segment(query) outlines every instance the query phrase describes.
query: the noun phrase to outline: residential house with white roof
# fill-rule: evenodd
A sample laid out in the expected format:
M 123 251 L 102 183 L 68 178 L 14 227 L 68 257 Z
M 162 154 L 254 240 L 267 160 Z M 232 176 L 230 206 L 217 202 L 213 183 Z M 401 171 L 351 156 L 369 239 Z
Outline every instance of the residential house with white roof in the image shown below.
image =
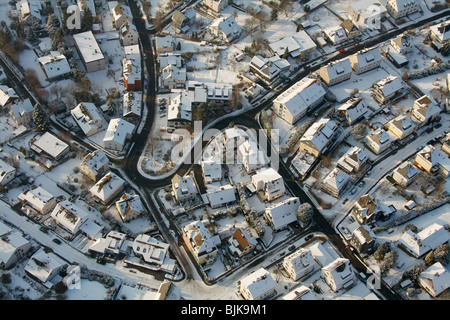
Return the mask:
M 68 264 L 52 252 L 46 253 L 43 249 L 39 249 L 29 260 L 27 264 L 24 269 L 27 274 L 32 278 L 42 283 L 46 286 L 50 287 L 54 285 L 49 282 L 57 275 L 58 275 L 63 268 L 63 267 Z
M 278 55 L 279 57 L 283 57 L 287 51 L 291 57 L 296 58 L 305 58 L 309 56 L 313 52 L 316 50 L 317 46 L 305 30 L 300 30 L 291 36 L 285 37 L 269 44 L 269 50 L 274 54 Z
M 406 187 L 413 182 L 420 172 L 417 167 L 408 161 L 404 162 L 397 167 L 393 172 L 392 176 L 395 181 L 402 187 Z
M 371 134 L 366 137 L 366 145 L 376 154 L 380 154 L 391 146 L 392 140 L 388 133 L 387 133 L 384 129 L 380 128 L 376 130 Z
M 169 245 L 145 234 L 139 234 L 134 240 L 132 248 L 135 255 L 143 258 L 144 262 L 150 264 L 159 268 L 163 265 L 167 255 L 168 255 Z
M 266 160 L 263 151 L 259 150 L 259 148 L 256 142 L 251 140 L 247 140 L 242 144 L 238 148 L 238 157 L 240 161 L 244 166 L 245 169 L 248 174 L 254 173 L 257 170 L 261 168 L 266 164 Z
M 183 91 L 178 93 L 175 97 L 172 98 L 168 106 L 167 110 L 167 125 L 176 128 L 184 127 L 182 126 L 189 125 L 190 127 L 192 120 L 192 102 L 187 91 Z
M 142 93 L 133 91 L 129 91 L 124 94 L 123 99 L 123 117 L 129 117 L 133 118 L 134 117 L 139 118 L 141 117 L 142 109 Z
M 142 215 L 145 211 L 143 204 L 139 195 L 135 194 L 131 195 L 131 194 L 124 193 L 116 203 L 115 202 L 118 213 L 124 222 L 128 222 Z
M 448 157 L 441 153 L 435 146 L 431 145 L 427 145 L 422 149 L 418 152 L 415 158 L 414 165 L 418 168 L 432 174 L 437 174 L 440 169 L 440 165 L 445 162 L 448 162 Z
M 338 25 L 336 26 L 331 26 L 324 29 L 323 30 L 323 31 L 325 35 L 330 41 L 333 45 L 337 45 L 342 43 L 348 40 L 346 31 L 345 30 L 342 26 Z
M 195 22 L 196 14 L 196 13 L 193 7 L 189 7 L 189 8 L 184 11 L 185 12 L 178 11 L 178 10 L 173 13 L 172 18 L 172 27 L 175 31 L 177 33 L 184 33 L 188 31 L 190 26 Z
M 16 174 L 16 169 L 4 161 L 0 159 L 0 183 L 3 187 L 4 186 L 10 182 L 15 178 Z
M 261 79 L 267 84 L 271 84 L 279 78 L 281 70 L 271 61 L 259 55 L 255 55 L 251 60 L 249 64 L 249 68 L 255 75 Z
M 335 168 L 325 177 L 321 184 L 322 189 L 326 192 L 339 199 L 339 197 L 348 185 L 350 181 L 350 177 L 343 171 L 337 168 Z
M 125 58 L 134 60 L 139 66 L 141 63 L 141 57 L 140 48 L 138 44 L 134 45 L 125 46 L 123 47 L 125 56 Z
M 34 108 L 29 98 L 27 98 L 27 99 L 19 101 L 17 103 L 9 105 L 9 111 L 12 117 L 18 126 L 19 125 L 27 125 L 33 121 L 33 114 Z
M 284 181 L 282 177 L 276 170 L 272 168 L 262 169 L 256 172 L 252 177 L 252 184 L 259 193 L 262 198 L 270 202 L 284 195 L 285 189 Z
M 17 102 L 19 99 L 19 97 L 13 88 L 11 88 L 5 85 L 0 85 L 0 106 L 5 107 L 9 104 Z
M 173 65 L 180 69 L 183 66 L 182 61 L 181 54 L 168 53 L 165 53 L 158 55 L 159 68 L 159 72 L 162 73 L 165 67 L 170 66 L 168 65 Z
M 335 133 L 337 128 L 337 124 L 332 120 L 325 118 L 323 118 L 313 124 L 305 133 L 300 140 L 300 145 L 299 150 L 304 151 L 318 158 L 326 149 L 332 141 L 334 133 Z
M 344 29 L 347 35 L 347 37 L 349 40 L 357 38 L 361 33 L 360 31 L 353 21 L 349 19 L 347 19 L 343 21 L 340 26 Z
M 369 108 L 367 104 L 363 99 L 358 97 L 359 98 L 352 98 L 347 101 L 337 109 L 337 113 L 345 118 L 348 124 L 352 125 L 361 120 L 365 118 L 371 113 Z
M 142 89 L 142 84 L 141 86 L 142 78 L 142 74 L 141 70 L 140 59 L 138 60 L 131 59 L 125 58 L 122 63 L 123 65 L 123 75 L 125 87 L 129 90 L 134 91 L 138 91 Z
M 413 52 L 414 44 L 410 40 L 409 35 L 405 34 L 400 34 L 390 40 L 390 46 L 397 52 L 403 55 L 409 54 L 409 53 Z
M 434 25 L 429 28 L 430 29 L 432 38 L 440 44 L 442 44 L 448 40 L 450 40 L 450 21 L 444 21 L 444 22 Z
M 435 100 L 426 95 L 425 95 L 414 101 L 414 104 L 412 110 L 412 119 L 417 121 L 420 124 L 417 126 L 421 127 L 427 124 L 436 119 L 442 110 L 437 104 Z
M 95 151 L 86 155 L 80 165 L 80 169 L 82 173 L 89 177 L 91 180 L 96 181 L 101 177 L 103 177 L 109 170 L 109 160 L 103 150 L 95 150 Z
M 27 190 L 20 194 L 19 193 L 18 199 L 22 204 L 24 206 L 29 206 L 41 214 L 44 215 L 50 212 L 55 208 L 56 204 L 56 197 L 52 194 L 40 186 L 36 187 L 37 188 Z
M 125 186 L 125 181 L 121 178 L 112 172 L 108 172 L 108 173 L 98 181 L 96 183 L 90 190 L 90 193 L 94 199 L 98 199 L 102 204 L 106 205 L 121 192 L 122 192 Z
M 350 79 L 353 71 L 349 58 L 336 62 L 320 68 L 319 74 L 322 79 L 328 86 L 332 86 L 336 84 Z
M 156 36 L 155 39 L 155 46 L 156 52 L 157 54 L 173 52 L 174 50 L 174 40 L 172 36 L 171 35 L 167 35 L 165 36 Z
M 444 141 L 441 148 L 441 151 L 445 152 L 448 155 L 450 155 L 450 132 L 445 136 Z
M 172 191 L 175 197 L 178 202 L 183 202 L 189 200 L 195 199 L 195 198 L 198 193 L 196 183 L 193 177 L 189 175 L 182 177 L 177 174 L 172 178 Z
M 64 229 L 71 233 L 73 235 L 77 234 L 81 227 L 88 219 L 89 213 L 77 205 L 69 201 L 65 200 L 58 203 L 52 212 L 51 216 L 56 223 Z
M 93 103 L 87 102 L 80 102 L 75 108 L 71 110 L 71 114 L 75 121 L 87 137 L 91 136 L 97 133 L 102 126 L 103 119 L 99 112 L 97 108 Z
M 375 30 L 377 29 L 381 29 L 381 20 L 386 17 L 387 13 L 386 9 L 379 1 L 375 0 L 357 0 L 349 3 L 348 16 L 354 23 L 358 25 L 360 29 L 364 30 L 371 29 Z
M 126 238 L 126 234 L 114 231 L 110 231 L 105 238 L 100 238 L 95 241 L 88 249 L 89 253 L 96 253 L 103 256 L 103 255 L 112 257 L 116 257 L 120 254 L 126 254 L 126 247 L 125 243 Z
M 229 43 L 233 42 L 234 40 L 238 39 L 242 31 L 242 29 L 236 22 L 233 16 L 229 15 L 231 16 L 223 17 L 213 20 L 208 28 L 210 33 L 217 38 L 221 39 Z
M 437 223 L 432 224 L 416 234 L 410 230 L 408 230 L 402 235 L 398 241 L 398 246 L 416 258 L 420 258 L 430 251 L 436 249 L 439 245 L 447 243 L 450 239 L 450 235 L 448 231 L 441 225 Z
M 131 9 L 126 5 L 120 2 L 116 1 L 109 1 L 108 3 L 113 25 L 116 30 L 119 30 L 124 24 L 127 21 L 131 23 L 133 19 L 132 12 L 131 14 Z
M 105 58 L 91 30 L 82 33 L 74 34 L 73 37 L 76 48 L 83 63 L 87 73 L 102 70 L 106 68 Z
M 43 1 L 37 0 L 21 0 L 16 3 L 16 7 L 19 12 L 19 17 L 20 21 L 25 23 L 25 24 L 30 26 L 36 23 L 40 25 L 43 21 L 43 18 L 41 14 L 41 10 L 43 9 Z
M 161 78 L 162 85 L 163 87 L 168 89 L 185 88 L 186 84 L 187 78 L 186 68 L 180 68 L 175 65 L 171 65 L 166 66 L 162 71 Z
M 404 115 L 400 115 L 388 122 L 387 126 L 388 126 L 389 131 L 393 133 L 397 138 L 401 140 L 413 133 L 415 131 L 416 127 L 415 123 L 408 117 Z
M 237 256 L 242 257 L 250 253 L 255 249 L 258 244 L 255 238 L 250 235 L 246 230 L 237 227 L 232 236 L 228 239 L 229 246 L 229 250 L 232 254 Z
M 207 190 L 207 197 L 209 201 L 211 208 L 216 208 L 229 205 L 235 203 L 237 199 L 236 196 L 235 187 L 229 184 L 217 187 L 210 185 Z
M 135 128 L 135 125 L 121 118 L 110 119 L 110 121 L 103 140 L 103 144 L 105 148 L 117 151 L 122 151 L 127 141 L 131 138 Z
M 448 288 L 450 288 L 450 274 L 446 267 L 443 266 L 441 262 L 436 262 L 421 273 L 418 280 L 420 285 L 433 297 L 437 297 L 443 293 L 447 291 Z
M 315 79 L 308 78 L 302 79 L 279 95 L 273 102 L 274 110 L 277 115 L 288 123 L 293 124 L 306 114 L 311 109 L 323 102 L 326 92 L 319 82 Z
M 127 19 L 120 28 L 119 33 L 121 45 L 123 46 L 139 45 L 139 35 L 135 25 L 129 21 Z
M 338 161 L 336 165 L 345 171 L 350 174 L 354 172 L 359 172 L 365 165 L 369 159 L 369 155 L 359 147 L 355 146 L 351 147 Z
M 382 208 L 379 204 L 373 197 L 368 194 L 365 194 L 358 199 L 352 209 L 351 212 L 355 217 L 360 224 L 370 224 L 376 221 L 381 217 L 384 212 Z
M 39 64 L 40 62 L 41 67 L 45 73 L 48 80 L 53 80 L 62 78 L 72 72 L 71 68 L 65 56 L 57 51 L 51 51 L 48 55 L 38 58 Z
M 25 239 L 19 231 L 15 231 L 1 236 L 0 241 L 0 269 L 10 269 L 31 249 L 31 245 L 29 241 Z
M 391 75 L 381 80 L 374 83 L 373 85 L 372 96 L 378 103 L 383 104 L 385 103 L 403 90 L 404 87 L 399 77 Z
M 412 14 L 420 10 L 420 7 L 421 1 L 417 0 L 387 0 L 387 3 L 386 8 L 388 13 L 395 19 L 399 19 L 411 14 Z
M 245 300 L 266 300 L 271 298 L 277 293 L 276 288 L 275 282 L 270 274 L 266 269 L 260 268 L 244 278 L 240 280 L 239 289 L 239 293 L 243 296 Z
M 227 7 L 229 3 L 228 2 L 227 0 L 203 0 L 202 2 L 203 6 L 217 13 L 221 12 L 223 9 Z
M 359 253 L 367 253 L 374 249 L 375 243 L 375 235 L 367 225 L 363 225 L 365 226 L 360 226 L 353 231 L 352 233 L 352 237 L 350 241 L 350 245 L 356 249 Z
M 322 268 L 321 276 L 335 293 L 341 289 L 347 289 L 355 284 L 356 280 L 356 276 L 354 271 L 351 265 L 349 260 L 345 258 L 337 258 L 332 262 Z
M 182 228 L 182 236 L 188 248 L 191 252 L 196 260 L 198 264 L 203 265 L 204 264 L 209 265 L 213 263 L 217 255 L 218 251 L 218 245 L 220 245 L 220 238 L 217 236 L 212 236 L 201 221 L 195 221 L 187 225 Z
M 302 278 L 306 276 L 319 269 L 319 266 L 315 260 L 310 250 L 306 248 L 301 248 L 296 251 L 283 259 L 282 265 L 284 269 L 292 280 L 297 281 Z
M 380 50 L 377 46 L 376 48 L 365 50 L 358 53 L 354 55 L 350 56 L 350 60 L 352 68 L 356 74 L 361 74 L 374 69 L 380 67 L 382 59 Z
M 31 148 L 39 154 L 44 154 L 48 156 L 54 160 L 59 160 L 69 152 L 69 145 L 58 138 L 49 132 L 45 132 L 45 133 L 35 140 Z
M 298 197 L 290 197 L 265 209 L 264 213 L 264 217 L 268 225 L 276 232 L 284 229 L 288 227 L 288 225 L 297 221 L 297 212 L 300 205 L 300 201 Z
M 205 184 L 209 184 L 213 182 L 221 181 L 222 179 L 222 165 L 219 159 L 218 159 L 211 157 L 211 158 L 203 160 L 201 163 L 201 165 L 203 177 Z
M 306 286 L 305 285 L 301 285 L 297 288 L 296 288 L 282 297 L 282 300 L 292 301 L 295 300 L 306 300 L 304 301 L 312 300 L 316 300 L 315 296 L 312 290 Z

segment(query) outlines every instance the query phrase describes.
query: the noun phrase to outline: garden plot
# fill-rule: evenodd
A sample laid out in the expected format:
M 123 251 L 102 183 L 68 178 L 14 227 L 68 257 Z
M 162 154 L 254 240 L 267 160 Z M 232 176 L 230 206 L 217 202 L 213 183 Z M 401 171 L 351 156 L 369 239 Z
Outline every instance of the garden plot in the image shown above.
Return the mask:
M 44 72 L 40 66 L 37 55 L 34 51 L 30 49 L 27 49 L 22 51 L 19 55 L 19 63 L 25 71 L 25 75 L 27 74 L 28 70 L 32 70 L 30 71 L 35 74 L 39 82 L 42 87 L 46 87 L 50 84 L 49 83 L 46 79 L 47 78 Z
M 26 131 L 26 127 L 25 127 L 21 125 L 17 125 L 10 115 L 6 114 L 6 110 L 5 109 L 5 114 L 1 116 L 0 117 L 0 143 L 2 144 L 14 138 L 23 132 Z
M 70 288 L 64 293 L 66 300 L 102 300 L 105 298 L 107 289 L 105 289 L 104 285 L 97 281 L 93 281 L 86 279 L 80 279 L 79 282 L 74 288 Z

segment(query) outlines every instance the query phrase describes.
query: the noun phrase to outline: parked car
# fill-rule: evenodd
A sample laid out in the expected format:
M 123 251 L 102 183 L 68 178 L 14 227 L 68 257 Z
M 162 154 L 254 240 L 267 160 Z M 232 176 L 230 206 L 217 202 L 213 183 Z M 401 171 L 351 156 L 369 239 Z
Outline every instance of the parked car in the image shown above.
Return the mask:
M 39 229 L 40 231 L 47 234 L 48 232 L 47 228 L 46 228 L 43 226 L 42 225 Z
M 309 234 L 309 235 L 305 237 L 305 241 L 308 241 L 314 237 L 314 234 Z
M 437 123 L 434 127 L 437 128 L 439 128 L 443 125 L 441 123 Z
M 59 245 L 61 244 L 61 241 L 59 239 L 55 238 L 51 240 L 53 241 L 53 242 Z
M 350 194 L 352 195 L 356 193 L 357 192 L 357 188 L 355 187 L 351 190 Z
M 292 246 L 288 247 L 288 251 L 293 251 L 297 248 L 296 247 L 295 245 L 290 245 Z

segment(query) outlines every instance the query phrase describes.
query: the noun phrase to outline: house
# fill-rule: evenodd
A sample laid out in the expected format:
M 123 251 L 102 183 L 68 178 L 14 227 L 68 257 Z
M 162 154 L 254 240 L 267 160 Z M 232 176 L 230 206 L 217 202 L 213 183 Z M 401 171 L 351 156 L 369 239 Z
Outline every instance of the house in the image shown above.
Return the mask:
M 356 0 L 349 4 L 348 14 L 348 18 L 354 23 L 359 26 L 360 30 L 374 30 L 381 29 L 381 21 L 386 17 L 387 11 L 385 7 L 377 0 Z
M 352 125 L 361 120 L 365 118 L 371 113 L 369 108 L 367 104 L 363 99 L 358 97 L 359 98 L 351 98 L 342 105 L 337 109 L 337 114 L 344 117 L 349 125 Z
M 191 97 L 193 93 L 194 95 L 192 99 L 197 103 L 213 101 L 221 101 L 225 102 L 231 100 L 232 96 L 233 89 L 232 85 L 224 83 L 208 82 L 203 82 L 192 80 L 188 80 L 186 86 L 186 88 Z
M 289 124 L 293 124 L 306 114 L 310 110 L 323 102 L 326 93 L 322 86 L 316 79 L 304 78 L 279 95 L 273 102 L 273 110 L 278 116 Z
M 421 1 L 417 0 L 388 0 L 387 3 L 386 8 L 388 13 L 395 19 L 399 19 L 416 12 L 419 11 L 420 7 Z
M 73 37 L 76 48 L 85 68 L 87 73 L 102 70 L 106 68 L 105 58 L 91 30 L 82 33 L 74 34 Z
M 133 118 L 134 117 L 139 118 L 141 117 L 142 109 L 142 93 L 133 91 L 129 91 L 124 94 L 123 99 L 123 117 L 129 117 Z
M 139 66 L 141 63 L 141 57 L 140 48 L 138 44 L 134 45 L 124 46 L 123 48 L 126 60 L 127 59 L 131 59 L 134 60 Z
M 354 247 L 359 253 L 367 253 L 373 250 L 375 244 L 374 235 L 370 228 L 367 226 L 360 226 L 354 230 L 352 234 L 352 237 L 350 241 L 350 245 Z
M 297 221 L 297 212 L 300 205 L 301 204 L 299 198 L 295 197 L 291 197 L 280 202 L 272 205 L 264 210 L 264 217 L 267 223 L 275 232 L 279 231 L 288 227 L 288 225 Z
M 400 115 L 388 122 L 387 126 L 389 131 L 393 133 L 397 138 L 401 140 L 408 136 L 414 132 L 416 128 L 416 125 L 412 122 L 410 118 L 404 115 Z
M 374 198 L 368 194 L 365 194 L 358 199 L 355 204 L 351 211 L 360 224 L 370 224 L 380 219 L 384 212 L 382 208 Z
M 161 77 L 162 85 L 165 88 L 170 89 L 185 88 L 186 84 L 187 76 L 186 68 L 180 68 L 175 65 L 171 65 L 166 66 L 162 71 Z
M 182 61 L 181 54 L 167 53 L 163 53 L 158 56 L 159 68 L 159 72 L 162 73 L 165 68 L 170 65 L 176 66 L 179 70 L 182 66 Z
M 142 258 L 144 262 L 154 266 L 158 268 L 162 267 L 168 255 L 169 245 L 145 234 L 139 234 L 133 242 L 132 248 L 135 255 Z
M 316 300 L 316 299 L 312 290 L 306 286 L 305 285 L 301 285 L 281 298 L 283 299 L 281 300 L 306 300 L 304 301 L 312 300 Z
M 373 84 L 372 96 L 379 104 L 384 104 L 394 97 L 397 94 L 403 91 L 403 85 L 401 79 L 396 76 L 391 75 Z
M 239 292 L 245 300 L 267 300 L 277 294 L 275 283 L 271 275 L 266 269 L 260 268 L 241 280 L 239 286 Z
M 292 280 L 296 281 L 317 270 L 319 267 L 317 263 L 314 259 L 312 254 L 310 250 L 305 248 L 301 248 L 296 251 L 290 255 L 283 259 L 282 265 L 284 269 Z
M 337 166 L 344 170 L 346 172 L 350 174 L 354 172 L 359 172 L 365 165 L 369 159 L 368 154 L 358 147 L 354 146 L 349 149 L 337 162 Z
M 447 133 L 447 134 L 444 139 L 444 142 L 443 142 L 441 150 L 446 153 L 446 154 L 450 156 L 450 133 Z
M 67 264 L 55 254 L 50 252 L 46 253 L 43 249 L 39 249 L 29 260 L 27 264 L 24 269 L 27 274 L 33 279 L 49 287 L 54 286 L 49 282 L 58 275 L 63 268 Z
M 135 194 L 133 195 L 124 193 L 118 201 L 116 201 L 116 207 L 118 212 L 120 216 L 124 222 L 128 222 L 138 217 L 144 213 L 145 209 L 139 195 Z
M 212 236 L 201 221 L 195 221 L 187 225 L 182 228 L 182 237 L 191 253 L 192 253 L 198 264 L 202 265 L 204 264 L 209 265 L 213 263 L 217 255 L 218 251 L 217 245 L 220 245 L 220 238 L 217 236 Z
M 126 244 L 125 240 L 126 238 L 126 234 L 114 231 L 110 231 L 105 238 L 99 238 L 89 247 L 88 252 L 92 254 L 92 253 L 97 254 L 103 256 L 107 256 L 115 258 L 121 254 L 124 255 L 126 254 Z
M 139 35 L 138 33 L 135 25 L 127 20 L 124 23 L 120 28 L 120 32 L 119 33 L 120 38 L 119 38 L 122 45 L 123 47 L 127 46 L 138 45 L 139 43 Z
M 258 244 L 256 240 L 246 231 L 237 227 L 232 236 L 228 239 L 229 247 L 228 245 L 229 250 L 232 254 L 237 256 L 242 257 L 250 253 L 255 249 Z
M 317 158 L 322 154 L 331 143 L 334 135 L 337 129 L 337 124 L 332 120 L 325 118 L 323 118 L 313 124 L 305 133 L 300 140 L 300 145 L 299 150 L 307 153 L 312 155 Z
M 324 191 L 328 193 L 337 198 L 339 197 L 348 185 L 350 181 L 350 177 L 343 171 L 337 168 L 335 168 L 326 176 L 322 182 L 321 186 Z
M 420 123 L 418 126 L 420 127 L 427 124 L 436 119 L 442 110 L 437 104 L 435 100 L 431 98 L 425 95 L 414 101 L 414 104 L 412 110 L 412 119 Z
M 179 202 L 182 202 L 195 199 L 195 198 L 198 193 L 196 183 L 193 177 L 188 175 L 183 178 L 177 174 L 172 178 L 172 191 L 176 200 Z
M 228 6 L 228 0 L 203 0 L 202 2 L 203 6 L 215 12 L 216 13 L 218 13 Z
M 136 126 L 121 118 L 110 119 L 110 121 L 103 140 L 103 144 L 105 148 L 116 151 L 122 151 L 126 143 L 131 137 L 134 131 L 135 127 Z
M 209 27 L 209 32 L 214 36 L 219 39 L 221 39 L 229 43 L 233 42 L 234 40 L 238 39 L 242 31 L 242 29 L 236 22 L 233 16 L 229 16 L 220 18 L 213 20 Z
M 138 91 L 142 89 L 141 83 L 142 75 L 140 63 L 140 60 L 137 61 L 133 59 L 129 59 L 125 58 L 124 60 L 123 58 L 123 73 L 124 83 L 127 90 L 134 91 Z
M 378 47 L 371 49 L 362 51 L 356 54 L 351 56 L 350 59 L 351 65 L 356 74 L 361 74 L 374 69 L 380 67 L 382 59 L 380 49 Z
M 155 44 L 156 52 L 158 55 L 162 53 L 166 53 L 173 52 L 174 50 L 174 40 L 172 36 L 171 35 L 167 35 L 165 36 L 156 36 L 155 39 Z
M 340 26 L 345 30 L 347 37 L 348 40 L 354 39 L 360 36 L 361 33 L 357 26 L 356 26 L 352 20 L 348 19 L 347 19 L 343 21 Z
M 222 165 L 219 159 L 217 159 L 212 157 L 210 158 L 202 161 L 201 164 L 202 171 L 203 177 L 205 184 L 209 184 L 213 182 L 221 181 L 222 179 Z
M 187 91 L 183 91 L 178 93 L 175 97 L 172 98 L 168 106 L 167 110 L 167 125 L 176 128 L 180 128 L 186 125 L 190 126 L 192 121 L 192 102 Z
M 246 141 L 238 147 L 238 158 L 243 165 L 247 173 L 250 174 L 261 168 L 266 164 L 266 160 L 263 151 L 259 150 L 257 143 L 251 140 Z
M 388 133 L 387 133 L 384 129 L 380 128 L 376 130 L 371 134 L 366 137 L 366 145 L 376 154 L 380 154 L 391 146 L 392 140 Z
M 271 84 L 279 78 L 281 70 L 274 64 L 270 60 L 266 59 L 259 55 L 255 55 L 251 60 L 249 64 L 249 68 L 251 72 L 252 72 L 261 79 L 267 84 Z
M 320 68 L 319 75 L 322 79 L 328 86 L 332 86 L 336 84 L 350 79 L 353 71 L 351 66 L 350 59 L 348 58 L 341 61 L 334 63 L 328 65 Z
M 335 293 L 341 289 L 347 289 L 354 285 L 356 281 L 356 276 L 354 271 L 351 265 L 349 260 L 345 258 L 337 258 L 332 262 L 322 268 L 321 276 Z
M 19 12 L 19 20 L 29 26 L 36 24 L 40 25 L 44 21 L 41 12 L 43 9 L 43 2 L 39 0 L 21 0 L 16 3 L 16 7 Z
M 405 187 L 412 183 L 417 176 L 420 172 L 417 167 L 409 162 L 403 162 L 401 165 L 396 168 L 393 172 L 392 177 L 400 186 Z
M 404 34 L 400 34 L 390 40 L 390 47 L 391 47 L 398 53 L 405 55 L 410 53 L 413 52 L 414 48 L 414 44 L 410 41 L 409 36 L 410 35 Z
M 34 108 L 29 98 L 26 99 L 18 102 L 14 104 L 10 104 L 9 107 L 9 111 L 12 117 L 18 126 L 19 125 L 27 125 L 32 122 L 33 118 L 33 114 Z
M 418 233 L 417 234 L 411 231 L 412 230 L 407 230 L 400 238 L 398 241 L 398 246 L 416 258 L 420 258 L 430 251 L 436 249 L 439 245 L 447 243 L 450 239 L 450 235 L 448 231 L 441 225 L 437 223 L 433 223 L 433 224 L 427 227 Z
M 172 18 L 172 27 L 175 31 L 177 33 L 184 33 L 188 31 L 189 27 L 193 24 L 195 20 L 196 14 L 195 10 L 191 7 L 190 7 L 183 12 L 179 11 L 178 10 L 173 13 Z
M 101 177 L 103 177 L 109 170 L 109 160 L 103 150 L 95 150 L 95 151 L 86 155 L 80 165 L 80 171 L 92 180 L 97 181 Z
M 94 199 L 98 199 L 103 205 L 107 204 L 120 193 L 124 189 L 125 185 L 125 181 L 121 178 L 112 172 L 109 172 L 104 176 L 89 190 L 91 195 Z
M 69 152 L 69 145 L 64 142 L 49 132 L 46 132 L 34 141 L 32 145 L 32 149 L 39 154 L 44 154 L 48 156 L 53 160 L 59 160 Z
M 176 285 L 172 282 L 167 280 L 164 280 L 159 287 L 153 300 L 171 300 L 176 301 L 183 300 L 183 298 L 181 295 L 181 289 Z
M 97 133 L 102 126 L 103 119 L 99 112 L 97 108 L 93 103 L 87 102 L 80 102 L 75 108 L 71 110 L 71 114 L 75 121 L 87 137 L 91 136 Z
M 345 30 L 342 26 L 338 25 L 336 26 L 331 26 L 327 28 L 323 29 L 323 31 L 325 35 L 333 45 L 338 45 L 348 40 L 346 31 Z
M 285 192 L 285 188 L 284 181 L 281 175 L 277 171 L 272 168 L 262 169 L 252 176 L 252 184 L 259 193 L 262 198 L 270 202 L 282 196 Z
M 66 57 L 62 54 L 57 51 L 51 51 L 48 55 L 37 58 L 48 80 L 53 80 L 60 79 L 68 75 L 72 72 L 71 68 Z
M 448 40 L 450 40 L 450 21 L 446 21 L 439 24 L 434 25 L 429 28 L 431 32 L 431 37 L 440 44 L 444 43 Z
M 285 37 L 269 44 L 269 51 L 275 55 L 286 58 L 288 58 L 284 56 L 287 54 L 293 58 L 299 58 L 303 59 L 307 57 L 316 50 L 317 46 L 306 31 L 300 30 L 291 36 Z
M 448 288 L 450 288 L 450 274 L 448 270 L 440 262 L 436 262 L 421 273 L 418 280 L 420 285 L 433 297 L 437 297 L 443 293 L 447 291 Z
M 69 232 L 73 235 L 77 234 L 81 227 L 88 219 L 89 213 L 84 210 L 77 205 L 69 201 L 65 200 L 56 205 L 51 214 L 52 219 L 60 226 L 64 229 Z
M 44 215 L 50 212 L 55 208 L 56 204 L 56 197 L 52 194 L 43 188 L 39 186 L 35 188 L 27 190 L 20 194 L 19 193 L 18 199 L 22 204 L 22 206 L 29 206 L 41 214 Z
M 108 2 L 110 13 L 111 13 L 112 21 L 114 28 L 118 30 L 123 26 L 125 22 L 132 22 L 133 18 L 131 11 L 131 10 L 128 6 L 123 4 L 123 3 L 115 1 L 111 1 L 109 2 Z
M 16 103 L 19 99 L 19 97 L 13 88 L 9 88 L 8 86 L 4 85 L 0 85 L 0 106 L 5 107 L 12 103 Z
M 397 68 L 401 68 L 407 65 L 408 65 L 409 61 L 407 57 L 403 54 L 394 49 L 393 45 L 384 45 L 386 46 L 382 46 L 380 50 L 381 50 L 383 56 L 384 56 Z
M 417 154 L 415 158 L 414 165 L 418 168 L 432 174 L 436 174 L 439 172 L 441 163 L 444 163 L 448 158 L 443 154 L 435 147 L 432 145 L 427 145 L 421 150 Z
M 0 183 L 3 187 L 4 186 L 10 182 L 15 178 L 16 174 L 16 169 L 4 161 L 0 159 Z
M 2 235 L 0 239 L 0 269 L 9 269 L 13 267 L 31 248 L 30 242 L 23 237 L 20 232 L 16 231 L 14 232 Z
M 235 187 L 229 184 L 217 187 L 210 185 L 207 190 L 207 197 L 209 201 L 211 208 L 216 208 L 229 205 L 236 202 L 236 198 Z

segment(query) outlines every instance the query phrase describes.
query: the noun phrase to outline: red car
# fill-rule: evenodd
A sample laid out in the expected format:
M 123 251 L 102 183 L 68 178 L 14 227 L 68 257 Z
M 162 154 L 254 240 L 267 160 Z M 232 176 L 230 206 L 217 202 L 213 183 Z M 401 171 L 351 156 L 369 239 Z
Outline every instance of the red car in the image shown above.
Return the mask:
M 343 48 L 339 50 L 339 53 L 342 53 L 346 50 Z

